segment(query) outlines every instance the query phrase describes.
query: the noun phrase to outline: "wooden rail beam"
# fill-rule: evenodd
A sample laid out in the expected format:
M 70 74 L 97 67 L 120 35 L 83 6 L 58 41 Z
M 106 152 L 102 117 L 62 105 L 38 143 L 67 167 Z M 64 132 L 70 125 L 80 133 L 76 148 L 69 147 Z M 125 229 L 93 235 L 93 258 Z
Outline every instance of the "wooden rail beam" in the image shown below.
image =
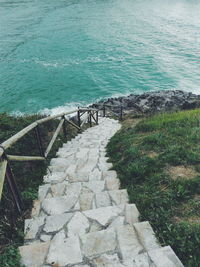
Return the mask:
M 1 200 L 3 188 L 5 177 L 6 174 L 7 164 L 8 163 L 7 160 L 4 160 L 0 162 L 0 200 Z
M 66 119 L 67 122 L 79 130 L 81 130 L 81 128 L 77 125 L 68 119 Z
M 10 166 L 9 161 L 39 161 L 45 160 L 49 153 L 62 127 L 66 135 L 65 122 L 67 122 L 74 127 L 81 131 L 81 128 L 84 124 L 89 119 L 90 126 L 92 126 L 92 117 L 98 125 L 98 112 L 103 109 L 103 114 L 105 117 L 106 113 L 105 106 L 115 107 L 111 105 L 102 105 L 98 104 L 102 107 L 96 109 L 94 108 L 78 108 L 78 109 L 52 116 L 47 117 L 36 121 L 31 124 L 20 131 L 2 143 L 0 145 L 0 200 L 1 200 L 4 182 L 6 177 L 17 207 L 18 211 L 21 213 L 23 205 L 17 186 L 15 179 Z M 28 156 L 8 155 L 4 154 L 6 150 L 14 144 L 33 129 L 35 129 L 39 147 L 41 152 L 42 156 Z M 42 141 L 39 133 L 38 126 L 43 123 L 60 117 L 62 118 L 47 148 L 45 153 L 43 153 L 42 145 Z M 77 111 L 78 113 L 79 126 L 70 120 L 65 117 L 66 115 L 75 114 Z M 80 117 L 87 112 L 88 114 L 81 124 Z M 123 111 L 121 107 L 121 117 Z M 96 113 L 96 118 L 94 117 Z M 6 157 L 1 157 L 6 155 Z
M 86 122 L 88 120 L 89 114 L 87 114 L 87 115 L 82 122 L 80 127 L 82 128 L 82 127 Z
M 7 157 L 9 160 L 10 161 L 40 161 L 45 160 L 45 157 L 29 156 L 25 156 L 11 155 L 7 155 Z
M 61 130 L 62 127 L 65 120 L 66 119 L 62 119 L 59 124 L 50 142 L 45 152 L 45 158 L 47 157 L 56 139 Z
M 51 120 L 54 119 L 65 116 L 65 115 L 69 115 L 74 113 L 77 112 L 77 108 L 76 110 L 73 110 L 69 112 L 64 112 L 60 114 L 52 116 L 47 117 L 43 119 L 38 120 L 37 123 L 38 124 L 42 124 L 43 123 Z
M 92 114 L 91 112 L 91 116 L 96 124 L 98 123 L 95 117 L 94 118 L 94 113 Z

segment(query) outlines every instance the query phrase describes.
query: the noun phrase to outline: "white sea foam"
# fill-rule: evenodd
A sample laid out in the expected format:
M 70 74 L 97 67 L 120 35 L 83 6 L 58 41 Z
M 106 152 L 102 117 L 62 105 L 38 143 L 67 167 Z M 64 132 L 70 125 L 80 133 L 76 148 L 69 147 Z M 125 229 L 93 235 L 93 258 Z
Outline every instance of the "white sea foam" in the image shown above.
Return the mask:
M 15 111 L 11 112 L 11 115 L 14 117 L 22 117 L 28 115 L 27 113 L 19 111 Z
M 40 110 L 35 114 L 39 114 L 48 116 L 52 116 L 60 114 L 64 112 L 67 112 L 72 111 L 78 108 L 79 107 L 86 107 L 98 102 L 101 101 L 105 100 L 109 98 L 115 98 L 127 96 L 131 94 L 132 93 L 136 94 L 145 93 L 140 90 L 134 91 L 135 92 L 131 91 L 124 93 L 115 93 L 112 95 L 104 97 L 100 97 L 93 100 L 95 101 L 89 102 L 85 101 L 66 103 L 66 104 L 51 108 L 45 108 Z M 19 111 L 15 111 L 10 114 L 17 117 L 19 117 L 27 115 L 31 115 L 34 113 L 23 112 Z M 70 115 L 73 116 L 74 114 Z
M 34 63 L 43 67 L 48 68 L 46 67 L 57 68 L 62 68 L 68 66 L 85 64 L 86 63 L 109 63 L 110 61 L 115 62 L 126 62 L 127 58 L 128 57 L 118 56 L 110 56 L 106 54 L 107 55 L 99 56 L 89 56 L 81 59 L 77 58 L 71 59 L 72 58 L 67 58 L 60 60 L 61 59 L 53 60 L 49 60 L 51 61 L 41 59 L 36 57 L 34 57 L 30 59 L 24 59 L 18 61 L 21 63 Z
M 46 108 L 38 112 L 41 113 L 39 114 L 50 116 L 56 115 L 60 114 L 64 112 L 69 112 L 75 110 L 79 107 L 85 107 L 91 104 L 87 104 L 84 102 L 70 102 L 72 103 L 67 103 L 64 105 L 55 107 L 50 109 L 51 108 Z M 72 117 L 75 114 L 71 114 Z

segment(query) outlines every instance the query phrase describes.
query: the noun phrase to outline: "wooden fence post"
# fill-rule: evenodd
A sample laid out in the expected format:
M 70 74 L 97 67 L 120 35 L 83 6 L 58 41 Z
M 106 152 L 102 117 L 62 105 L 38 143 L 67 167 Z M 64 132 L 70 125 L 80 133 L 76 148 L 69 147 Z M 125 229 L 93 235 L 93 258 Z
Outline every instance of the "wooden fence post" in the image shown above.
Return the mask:
M 80 112 L 79 106 L 78 108 L 77 114 L 78 124 L 79 128 L 81 125 Z
M 63 124 L 63 132 L 65 139 L 67 136 L 67 130 L 66 127 L 67 129 L 66 124 L 67 124 L 66 121 L 65 116 L 63 116 L 64 121 Z
M 106 115 L 106 108 L 104 104 L 103 109 L 103 117 L 107 116 Z
M 40 154 L 43 158 L 45 156 L 42 144 L 41 135 L 40 136 L 39 126 L 37 125 L 35 129 L 35 133 L 38 146 L 40 153 Z
M 15 178 L 12 172 L 9 162 L 8 163 L 6 173 L 6 179 L 7 181 L 11 192 L 14 200 L 14 202 L 19 213 L 20 214 L 22 214 L 23 204 L 20 193 L 19 192 L 15 179 Z
M 98 126 L 98 113 L 99 111 L 97 109 L 96 114 L 96 123 Z

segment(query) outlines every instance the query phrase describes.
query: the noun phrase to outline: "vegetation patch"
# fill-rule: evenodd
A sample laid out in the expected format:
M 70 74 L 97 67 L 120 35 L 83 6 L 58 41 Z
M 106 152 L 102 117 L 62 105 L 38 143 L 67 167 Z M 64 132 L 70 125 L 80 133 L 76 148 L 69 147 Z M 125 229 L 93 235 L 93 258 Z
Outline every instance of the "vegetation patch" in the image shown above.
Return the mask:
M 171 178 L 175 180 L 178 179 L 192 179 L 200 175 L 194 168 L 190 166 L 185 166 L 182 165 L 178 166 L 170 166 L 166 168 L 167 175 L 168 174 L 169 174 Z
M 149 220 L 159 240 L 162 245 L 171 245 L 175 252 L 182 261 L 185 266 L 192 267 L 196 267 L 200 266 L 200 255 L 199 251 L 200 243 L 200 221 L 199 204 L 200 184 L 200 109 L 194 110 L 160 114 L 141 120 L 135 126 L 134 119 L 129 117 L 128 123 L 124 120 L 122 128 L 111 140 L 107 147 L 109 156 L 120 178 L 122 187 L 127 188 L 131 202 L 136 203 L 141 215 L 141 220 Z
M 200 223 L 200 195 L 195 195 L 194 198 L 188 200 L 180 204 L 178 208 L 176 208 L 176 216 L 174 216 L 175 223 L 176 222 L 188 222 L 193 224 Z
M 150 158 L 157 158 L 159 155 L 160 154 L 154 151 L 144 151 L 142 152 Z

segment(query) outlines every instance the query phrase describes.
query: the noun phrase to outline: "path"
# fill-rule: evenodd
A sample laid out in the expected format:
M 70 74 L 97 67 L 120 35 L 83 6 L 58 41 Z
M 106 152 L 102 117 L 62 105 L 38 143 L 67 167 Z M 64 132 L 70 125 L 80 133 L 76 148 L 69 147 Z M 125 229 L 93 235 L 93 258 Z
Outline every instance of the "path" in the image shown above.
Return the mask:
M 173 251 L 169 246 L 161 248 L 155 237 L 149 222 L 139 222 L 139 213 L 135 204 L 128 204 L 128 198 L 127 191 L 119 189 L 120 185 L 115 171 L 111 170 L 112 164 L 107 162 L 106 153 L 105 148 L 110 138 L 116 131 L 120 129 L 120 125 L 116 120 L 105 118 L 100 118 L 99 125 L 88 129 L 63 146 L 57 153 L 57 158 L 52 159 L 48 173 L 44 178 L 45 184 L 39 187 L 38 198 L 32 211 L 32 218 L 25 221 L 25 245 L 19 248 L 24 265 L 28 267 L 61 267 L 70 266 L 83 267 L 96 266 L 101 267 L 105 266 L 110 267 L 179 267 L 183 266 Z

